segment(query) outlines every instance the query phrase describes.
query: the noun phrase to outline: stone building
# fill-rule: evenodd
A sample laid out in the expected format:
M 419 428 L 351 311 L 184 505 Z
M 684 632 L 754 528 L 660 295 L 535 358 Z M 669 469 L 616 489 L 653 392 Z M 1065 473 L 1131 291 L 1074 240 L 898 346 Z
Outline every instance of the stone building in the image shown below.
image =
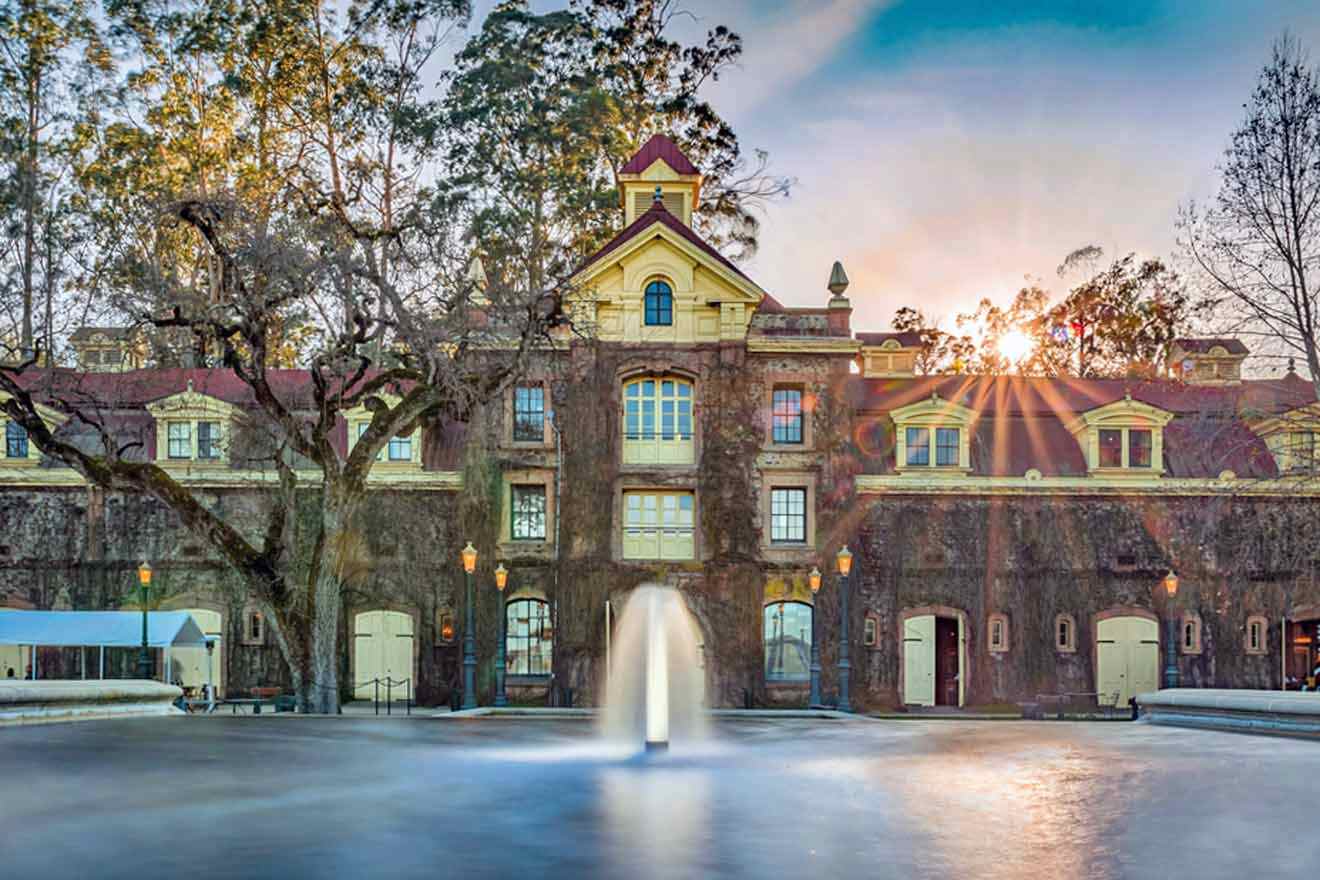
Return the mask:
M 625 229 L 577 271 L 573 317 L 591 332 L 544 351 L 520 384 L 465 425 L 429 424 L 391 443 L 369 478 L 377 499 L 360 522 L 366 576 L 348 585 L 341 623 L 345 690 L 369 698 L 375 677 L 406 679 L 423 702 L 443 702 L 459 680 L 464 592 L 458 551 L 469 540 L 480 550 L 476 611 L 480 700 L 490 701 L 500 615 L 507 621 L 507 680 L 512 699 L 599 701 L 611 623 L 639 584 L 667 584 L 681 591 L 701 656 L 709 705 L 804 706 L 813 632 L 820 644 L 826 701 L 837 694 L 841 583 L 833 559 L 845 543 L 855 554 L 849 594 L 852 700 L 857 707 L 1005 704 L 1055 692 L 1099 693 L 1108 702 L 1154 686 L 1168 650 L 1159 621 L 1176 624 L 1176 661 L 1186 683 L 1278 688 L 1287 676 L 1303 678 L 1315 664 L 1320 598 L 1315 582 L 1320 536 L 1313 471 L 1317 405 L 1310 383 L 1291 373 L 1277 381 L 1241 378 L 1246 349 L 1236 340 L 1179 340 L 1164 380 L 915 376 L 921 339 L 914 334 L 853 333 L 846 279 L 838 267 L 818 308 L 787 308 L 692 231 L 702 175 L 666 137 L 655 137 L 619 173 Z M 133 600 L 133 569 L 145 557 L 156 569 L 160 605 L 193 610 L 204 630 L 222 635 L 217 671 L 228 693 L 289 681 L 262 613 L 213 553 L 152 500 L 103 491 L 43 459 L 15 426 L 8 426 L 0 465 L 0 607 L 118 608 Z M 243 435 L 247 387 L 223 370 L 161 369 L 77 374 L 79 384 L 138 449 L 236 520 L 258 522 L 266 498 L 260 439 Z M 39 675 L 81 675 L 79 653 L 50 650 L 38 656 Z M 305 373 L 281 371 L 276 389 L 293 408 L 308 391 Z M 29 670 L 27 650 L 0 646 L 0 665 Z M 182 656 L 176 675 L 200 682 L 205 657 Z M 366 411 L 344 418 L 338 442 L 348 448 Z M 111 654 L 107 674 L 128 674 L 132 656 Z M 1166 601 L 1161 584 L 1170 570 L 1179 577 L 1177 598 Z M 496 563 L 511 572 L 504 595 L 492 586 Z M 825 573 L 818 595 L 808 588 L 813 566 Z

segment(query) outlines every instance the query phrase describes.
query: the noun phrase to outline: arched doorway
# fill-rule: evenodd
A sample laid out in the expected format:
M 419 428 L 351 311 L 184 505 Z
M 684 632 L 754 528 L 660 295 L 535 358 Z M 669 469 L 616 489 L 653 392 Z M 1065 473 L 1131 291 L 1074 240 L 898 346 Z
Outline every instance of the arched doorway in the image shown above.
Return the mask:
M 902 692 L 901 701 L 906 705 L 929 706 L 961 706 L 965 705 L 968 662 L 966 645 L 968 630 L 966 615 L 963 611 L 942 606 L 931 606 L 905 610 L 900 617 L 900 630 L 902 649 L 900 655 Z
M 184 647 L 171 649 L 169 653 L 172 668 L 172 680 L 179 680 L 186 688 L 200 688 L 209 682 L 214 684 L 219 698 L 224 696 L 224 645 L 221 613 L 210 609 L 188 608 L 183 610 L 190 614 L 205 636 L 216 639 L 213 655 L 209 657 L 205 647 Z
M 1097 619 L 1095 631 L 1096 688 L 1099 702 L 1104 705 L 1126 705 L 1131 697 L 1158 690 L 1159 656 L 1159 624 L 1148 612 L 1135 613 L 1120 611 L 1103 614 Z
M 396 683 L 413 679 L 414 635 L 413 618 L 408 614 L 396 611 L 375 610 L 358 613 L 354 619 L 354 693 L 356 699 L 371 700 L 377 695 L 376 680 L 380 680 L 380 694 L 383 699 L 386 694 L 385 678 L 390 678 Z M 406 687 L 400 683 L 393 686 L 402 692 Z

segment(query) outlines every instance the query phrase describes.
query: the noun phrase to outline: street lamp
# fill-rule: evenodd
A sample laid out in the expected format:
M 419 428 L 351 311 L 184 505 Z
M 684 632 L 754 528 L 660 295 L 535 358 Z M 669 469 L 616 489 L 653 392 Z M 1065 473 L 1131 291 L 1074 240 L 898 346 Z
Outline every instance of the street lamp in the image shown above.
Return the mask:
M 469 540 L 461 552 L 462 563 L 465 572 L 466 590 L 466 615 L 464 641 L 464 688 L 462 709 L 473 709 L 477 707 L 475 691 L 475 670 L 476 666 L 475 647 L 475 625 L 473 576 L 476 566 L 478 553 Z
M 496 691 L 494 701 L 495 707 L 502 707 L 507 705 L 507 699 L 505 690 L 506 640 L 505 626 L 506 622 L 506 611 L 503 599 L 503 595 L 507 582 L 508 572 L 501 562 L 495 570 L 495 584 L 500 596 L 499 635 L 496 663 Z
M 838 668 L 840 683 L 839 711 L 852 712 L 849 697 L 850 672 L 849 649 L 849 634 L 848 630 L 849 618 L 848 604 L 849 594 L 849 577 L 853 555 L 845 544 L 836 555 L 837 566 L 841 581 L 840 586 L 841 600 L 841 626 Z
M 1166 607 L 1167 622 L 1166 626 L 1167 632 L 1166 664 L 1164 674 L 1166 688 L 1177 688 L 1179 684 L 1179 672 L 1177 664 L 1177 622 L 1175 618 L 1175 603 L 1179 582 L 1177 576 L 1170 570 L 1162 580 L 1162 584 L 1165 590 L 1167 598 Z
M 821 671 L 816 619 L 817 617 L 815 599 L 821 587 L 822 577 L 821 573 L 817 567 L 813 567 L 809 575 L 809 583 L 813 598 L 811 658 L 809 708 L 815 709 L 823 708 L 821 696 Z
M 147 562 L 143 561 L 137 569 L 140 593 L 140 602 L 142 613 L 142 638 L 138 662 L 138 678 L 145 680 L 150 680 L 154 678 L 153 664 L 148 641 L 148 592 L 152 576 L 152 570 Z

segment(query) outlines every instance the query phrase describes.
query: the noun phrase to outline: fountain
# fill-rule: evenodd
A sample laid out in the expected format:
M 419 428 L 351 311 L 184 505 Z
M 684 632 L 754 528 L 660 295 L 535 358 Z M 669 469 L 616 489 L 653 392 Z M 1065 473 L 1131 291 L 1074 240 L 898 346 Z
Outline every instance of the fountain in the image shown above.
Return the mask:
M 667 750 L 671 741 L 680 743 L 702 738 L 706 724 L 702 704 L 705 686 L 696 627 L 680 593 L 672 587 L 645 585 L 637 588 L 629 597 L 618 622 L 602 720 L 603 731 L 607 738 L 635 743 L 641 738 L 648 752 Z

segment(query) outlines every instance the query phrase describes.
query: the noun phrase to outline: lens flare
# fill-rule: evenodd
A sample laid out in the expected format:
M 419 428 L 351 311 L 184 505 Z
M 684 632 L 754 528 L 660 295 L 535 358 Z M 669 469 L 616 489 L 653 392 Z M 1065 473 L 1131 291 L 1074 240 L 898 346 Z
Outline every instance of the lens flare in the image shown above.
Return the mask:
M 1018 363 L 1026 359 L 1030 354 L 1034 346 L 1033 342 L 1029 336 L 1018 330 L 1010 330 L 998 340 L 998 350 L 1001 356 L 1011 363 Z

